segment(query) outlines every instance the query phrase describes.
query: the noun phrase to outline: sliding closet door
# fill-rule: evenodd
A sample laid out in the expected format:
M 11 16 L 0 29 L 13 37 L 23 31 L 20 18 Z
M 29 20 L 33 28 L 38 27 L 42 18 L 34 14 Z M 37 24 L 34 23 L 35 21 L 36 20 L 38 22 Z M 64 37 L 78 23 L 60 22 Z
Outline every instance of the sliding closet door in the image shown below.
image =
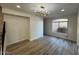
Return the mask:
M 29 38 L 29 26 L 30 18 L 28 17 L 17 16 L 15 15 L 4 14 L 4 20 L 6 23 L 6 35 L 5 36 L 6 40 L 5 38 L 6 42 L 6 52 L 11 53 L 9 54 L 13 54 L 12 51 L 9 51 L 8 46 L 13 47 L 9 45 L 11 45 L 24 40 L 28 40 Z

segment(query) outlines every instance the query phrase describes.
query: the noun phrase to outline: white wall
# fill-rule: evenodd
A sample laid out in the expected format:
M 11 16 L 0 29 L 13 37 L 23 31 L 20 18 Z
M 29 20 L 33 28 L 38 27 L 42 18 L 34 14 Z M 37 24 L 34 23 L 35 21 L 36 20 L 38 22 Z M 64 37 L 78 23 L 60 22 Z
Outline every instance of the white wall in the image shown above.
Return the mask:
M 29 21 L 30 19 L 23 17 L 16 16 L 10 15 L 4 15 L 4 19 L 6 23 L 6 37 L 7 45 L 12 44 L 16 42 L 21 41 L 26 39 L 27 41 L 29 38 Z
M 7 27 L 7 33 L 9 34 L 6 34 L 6 40 L 7 42 L 6 43 L 7 45 L 12 44 L 19 41 L 23 40 L 28 39 L 29 36 L 29 39 L 30 41 L 38 38 L 43 36 L 43 18 L 35 15 L 34 14 L 30 14 L 18 11 L 5 8 L 3 8 L 2 11 L 4 14 L 11 14 L 9 15 L 4 15 L 4 20 L 8 23 L 6 27 Z M 28 33 L 29 31 L 29 35 L 28 37 L 27 32 L 25 32 L 25 31 L 27 27 L 27 26 L 24 25 L 27 24 L 27 18 L 30 18 L 29 23 L 29 28 L 28 26 L 29 30 Z M 12 16 L 13 15 L 15 16 Z M 10 25 L 9 26 L 9 24 L 10 24 Z M 8 27 L 9 27 L 9 28 L 8 29 Z M 22 29 L 23 28 L 25 29 Z M 15 35 L 14 36 L 14 34 L 15 34 Z M 20 34 L 21 34 L 21 35 L 20 36 Z
M 69 20 L 68 25 L 68 35 L 59 33 L 56 33 L 52 32 L 52 20 L 56 20 L 54 19 L 46 19 L 44 20 L 45 30 L 44 28 L 45 34 L 55 36 L 62 38 L 68 39 L 74 41 L 78 40 L 77 39 L 76 37 L 77 33 L 76 34 L 77 30 L 77 16 L 76 15 L 72 15 L 68 17 L 60 17 L 57 19 L 66 18 Z
M 31 40 L 33 40 L 43 36 L 43 19 L 39 17 L 33 16 L 31 19 L 33 20 L 30 20 L 30 30 L 31 38 L 30 36 Z
M 2 6 L 2 13 L 14 15 L 26 17 L 30 17 L 31 15 L 30 14 L 18 11 L 6 8 L 3 8 Z
M 79 10 L 78 8 L 78 12 L 77 21 L 77 44 L 79 47 Z M 79 50 L 78 49 L 78 51 L 79 51 Z

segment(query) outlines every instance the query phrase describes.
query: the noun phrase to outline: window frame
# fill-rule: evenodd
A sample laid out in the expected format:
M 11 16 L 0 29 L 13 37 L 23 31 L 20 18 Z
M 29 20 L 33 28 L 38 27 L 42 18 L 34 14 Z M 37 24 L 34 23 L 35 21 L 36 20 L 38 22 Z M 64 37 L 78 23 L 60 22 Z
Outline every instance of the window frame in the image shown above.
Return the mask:
M 53 26 L 53 23 L 58 23 L 58 27 L 60 27 L 60 23 L 63 22 L 67 22 L 67 33 L 63 33 L 64 34 L 68 34 L 68 32 L 69 20 L 67 21 L 60 21 L 52 22 L 52 26 Z M 61 33 L 62 32 L 55 32 L 57 33 Z M 52 33 L 53 31 L 54 33 L 53 29 L 52 27 Z M 58 20 L 58 19 L 57 18 L 57 20 Z M 60 19 L 59 18 L 59 20 L 60 20 Z

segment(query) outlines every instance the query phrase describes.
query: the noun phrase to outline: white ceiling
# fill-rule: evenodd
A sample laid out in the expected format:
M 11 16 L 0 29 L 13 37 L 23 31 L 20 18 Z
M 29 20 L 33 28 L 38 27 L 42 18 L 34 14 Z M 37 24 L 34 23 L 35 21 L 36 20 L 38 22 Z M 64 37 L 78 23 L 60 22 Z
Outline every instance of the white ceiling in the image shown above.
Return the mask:
M 4 4 L 0 4 L 2 7 L 16 10 L 24 12 L 32 13 L 36 14 L 33 12 L 36 10 L 40 10 L 40 6 L 44 6 L 48 12 L 48 16 L 46 17 L 54 17 L 63 16 L 67 16 L 72 14 L 76 14 L 78 10 L 79 6 L 79 4 L 77 3 L 22 3 L 24 4 L 20 3 L 15 3 L 17 4 L 13 3 L 8 3 Z M 17 8 L 16 5 L 20 5 L 21 7 L 22 8 Z M 62 9 L 66 10 L 63 12 L 59 11 Z

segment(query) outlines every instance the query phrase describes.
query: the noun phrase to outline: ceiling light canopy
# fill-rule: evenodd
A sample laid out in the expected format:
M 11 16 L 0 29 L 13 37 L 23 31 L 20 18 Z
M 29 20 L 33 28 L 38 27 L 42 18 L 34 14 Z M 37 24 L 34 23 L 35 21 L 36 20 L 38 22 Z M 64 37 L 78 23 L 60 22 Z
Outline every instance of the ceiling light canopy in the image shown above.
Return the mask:
M 17 8 L 21 8 L 21 6 L 19 5 L 16 6 Z
M 61 9 L 62 13 L 64 10 L 65 9 Z

